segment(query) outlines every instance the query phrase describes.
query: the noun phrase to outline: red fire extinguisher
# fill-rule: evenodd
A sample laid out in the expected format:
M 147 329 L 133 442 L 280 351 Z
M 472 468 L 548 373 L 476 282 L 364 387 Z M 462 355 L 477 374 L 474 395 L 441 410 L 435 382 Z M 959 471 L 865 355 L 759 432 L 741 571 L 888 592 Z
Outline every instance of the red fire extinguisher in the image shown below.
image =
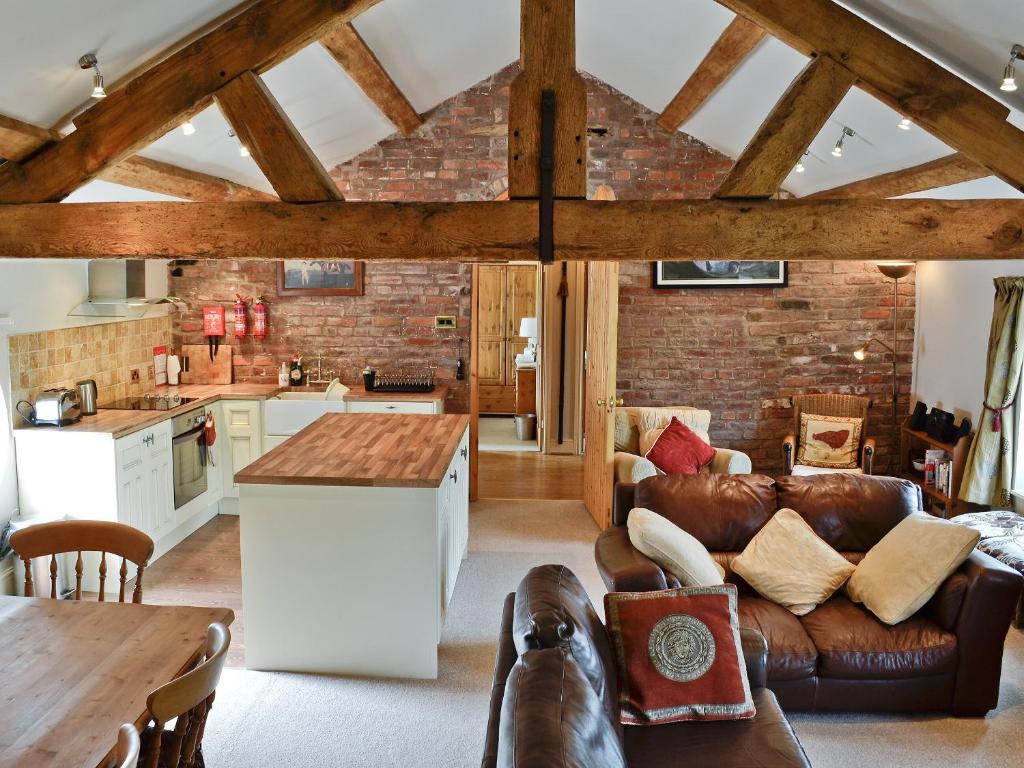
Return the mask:
M 257 296 L 253 306 L 253 334 L 254 338 L 264 339 L 267 334 L 268 319 L 267 314 L 267 306 L 262 296 Z
M 244 338 L 248 332 L 247 323 L 247 305 L 245 300 L 240 294 L 236 294 L 236 298 L 234 304 L 234 334 L 236 338 Z

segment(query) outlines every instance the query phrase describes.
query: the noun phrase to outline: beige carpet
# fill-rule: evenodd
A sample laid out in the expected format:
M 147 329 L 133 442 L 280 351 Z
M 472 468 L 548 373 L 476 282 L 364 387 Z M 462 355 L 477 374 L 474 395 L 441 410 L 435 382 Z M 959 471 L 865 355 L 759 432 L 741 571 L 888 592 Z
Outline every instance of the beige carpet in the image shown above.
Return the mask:
M 460 768 L 479 765 L 502 599 L 532 565 L 552 562 L 565 563 L 578 574 L 599 608 L 603 587 L 593 561 L 592 544 L 598 530 L 578 502 L 480 502 L 472 507 L 470 555 L 459 578 L 440 647 L 440 675 L 437 681 L 372 680 L 226 670 L 206 732 L 204 749 L 208 764 L 219 768 L 273 766 Z M 1013 630 L 1007 646 L 1001 707 L 985 720 L 958 720 L 950 718 L 798 715 L 791 717 L 815 768 L 973 766 L 992 768 L 1019 764 L 1024 743 L 1024 636 Z

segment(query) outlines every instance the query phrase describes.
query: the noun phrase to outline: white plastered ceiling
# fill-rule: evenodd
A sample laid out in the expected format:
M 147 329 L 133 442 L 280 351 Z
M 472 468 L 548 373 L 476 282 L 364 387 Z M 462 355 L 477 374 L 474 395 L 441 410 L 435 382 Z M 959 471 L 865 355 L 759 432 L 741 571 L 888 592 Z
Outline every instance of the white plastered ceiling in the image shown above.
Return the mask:
M 5 75 L 0 81 L 0 113 L 48 127 L 81 102 L 91 87 L 90 76 L 75 65 L 80 54 L 95 50 L 109 83 L 234 6 L 233 0 L 192 0 L 182 3 L 159 0 L 51 0 L 34 3 L 0 0 L 0 57 Z M 355 26 L 417 110 L 424 113 L 518 58 L 519 0 L 384 0 L 356 19 Z M 731 13 L 712 0 L 577 0 L 578 66 L 656 112 L 667 104 L 733 18 Z M 1013 107 L 1012 121 L 1024 126 L 1024 87 L 1015 95 L 995 90 L 1011 45 L 1024 39 L 1024 3 L 1016 0 L 844 0 L 846 5 Z M 394 131 L 390 123 L 319 45 L 310 46 L 265 74 L 267 84 L 324 165 L 330 168 L 364 151 Z M 921 129 L 898 130 L 900 115 L 854 87 L 812 145 L 804 174 L 791 174 L 784 187 L 800 195 L 925 162 L 952 152 Z M 769 37 L 695 116 L 680 128 L 728 155 L 737 156 L 807 59 Z M 215 106 L 195 117 L 196 134 L 187 137 L 175 129 L 143 151 L 144 155 L 271 191 L 252 158 L 239 156 L 237 141 Z M 95 182 L 79 190 L 70 200 L 135 200 L 146 195 L 111 184 Z M 942 197 L 985 190 L 984 196 L 1021 196 L 1006 184 L 992 179 L 944 191 Z M 829 154 L 844 125 L 855 131 L 841 160 Z

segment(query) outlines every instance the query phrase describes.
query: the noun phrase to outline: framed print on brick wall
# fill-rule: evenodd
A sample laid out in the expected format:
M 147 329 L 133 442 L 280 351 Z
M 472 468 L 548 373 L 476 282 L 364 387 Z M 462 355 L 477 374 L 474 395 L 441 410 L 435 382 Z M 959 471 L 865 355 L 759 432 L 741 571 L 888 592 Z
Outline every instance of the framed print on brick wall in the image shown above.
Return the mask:
M 278 262 L 278 296 L 363 296 L 363 265 L 361 261 L 347 260 L 286 260 Z
M 733 287 L 786 287 L 788 279 L 788 269 L 786 261 L 724 261 L 700 260 L 698 261 L 659 261 L 654 264 L 654 288 Z

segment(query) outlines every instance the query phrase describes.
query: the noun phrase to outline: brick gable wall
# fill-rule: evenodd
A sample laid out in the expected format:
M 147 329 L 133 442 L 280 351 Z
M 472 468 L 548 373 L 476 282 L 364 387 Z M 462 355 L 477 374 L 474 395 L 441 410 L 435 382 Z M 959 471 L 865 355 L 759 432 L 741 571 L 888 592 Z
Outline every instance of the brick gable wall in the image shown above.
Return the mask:
M 711 409 L 714 444 L 750 452 L 757 470 L 771 472 L 781 468 L 780 442 L 790 423 L 787 396 L 811 390 L 865 393 L 875 400 L 869 434 L 879 439 L 882 468 L 889 450 L 890 359 L 875 355 L 855 366 L 850 353 L 870 335 L 891 336 L 891 285 L 869 263 L 790 263 L 790 287 L 775 289 L 654 290 L 651 264 L 631 263 L 621 266 L 618 388 L 629 405 L 693 404 Z M 235 378 L 240 381 L 273 379 L 280 362 L 299 350 L 309 357 L 323 351 L 326 366 L 339 371 L 343 381 L 354 383 L 366 362 L 383 368 L 438 366 L 438 379 L 453 379 L 459 337 L 469 339 L 470 267 L 456 264 L 366 263 L 364 297 L 276 297 L 276 265 L 265 262 L 198 262 L 182 266 L 183 276 L 171 278 L 171 290 L 195 308 L 178 318 L 175 342 L 202 343 L 199 309 L 208 302 L 229 305 L 235 293 L 262 294 L 270 301 L 271 333 L 264 343 L 247 339 L 235 349 Z M 348 200 L 460 201 L 493 199 L 507 187 L 506 152 L 508 89 L 517 67 L 511 66 L 436 108 L 412 138 L 391 137 L 330 172 Z M 731 166 L 731 160 L 684 133 L 667 134 L 655 125 L 656 115 L 599 81 L 588 77 L 589 125 L 608 129 L 607 134 L 590 136 L 589 186 L 610 185 L 620 199 L 708 198 Z M 901 293 L 901 391 L 910 392 L 914 291 L 910 277 Z M 452 382 L 449 410 L 468 410 L 468 382 Z M 456 332 L 433 330 L 434 315 L 458 315 Z M 462 348 L 468 366 L 468 343 Z

